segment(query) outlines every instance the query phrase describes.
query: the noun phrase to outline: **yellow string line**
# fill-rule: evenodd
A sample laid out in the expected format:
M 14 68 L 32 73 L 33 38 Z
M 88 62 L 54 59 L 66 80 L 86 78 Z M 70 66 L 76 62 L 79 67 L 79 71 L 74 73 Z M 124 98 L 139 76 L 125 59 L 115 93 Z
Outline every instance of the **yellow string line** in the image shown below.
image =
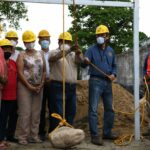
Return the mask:
M 114 141 L 115 144 L 121 146 L 129 145 L 132 141 L 134 136 L 134 134 L 128 134 L 124 135 L 115 140 Z M 142 113 L 141 124 L 141 128 L 142 128 L 144 120 L 144 114 L 145 116 L 144 111 L 145 106 L 143 102 L 142 107 Z M 143 139 L 142 135 L 141 138 L 142 139 Z
M 149 100 L 149 90 L 147 82 L 145 76 L 144 77 L 144 81 L 146 88 L 148 98 Z
M 142 106 L 146 104 L 146 100 L 145 102 L 143 98 L 143 101 L 140 102 L 140 106 L 139 106 L 135 109 L 131 109 L 134 111 L 130 113 L 118 110 L 114 108 L 114 104 L 113 107 L 114 111 L 120 113 L 128 115 L 133 115 L 138 109 L 139 111 L 139 109 L 141 106 L 144 107 Z M 131 107 L 130 106 L 130 108 L 131 108 Z
M 66 126 L 72 128 L 74 127 L 70 125 L 66 120 L 67 119 L 62 118 L 61 115 L 57 114 L 58 113 L 54 113 L 52 114 L 51 115 L 51 116 L 59 120 L 60 121 L 58 125 L 53 131 L 49 133 L 49 135 L 48 136 L 50 140 L 51 136 L 51 135 L 54 131 L 63 126 Z
M 64 46 L 65 42 L 63 37 L 63 118 L 65 118 L 65 104 L 66 106 L 65 97 L 66 99 L 65 94 L 65 53 Z M 63 36 L 64 38 L 65 26 L 65 7 L 64 0 L 63 1 Z
M 59 120 L 60 120 L 60 121 L 57 127 L 50 133 L 49 134 L 49 138 L 50 138 L 52 133 L 57 129 L 62 126 L 67 126 L 73 128 L 73 126 L 72 126 L 66 121 L 65 116 L 65 107 L 66 109 L 65 105 L 66 101 L 65 103 L 65 53 L 64 46 L 65 42 L 63 37 L 63 118 L 58 114 L 55 113 L 51 114 L 51 116 Z M 64 14 L 65 10 L 65 5 L 64 0 L 62 0 L 63 8 L 63 36 L 64 38 L 65 26 L 65 12 Z M 73 4 L 75 8 L 75 1 L 73 1 Z M 76 39 L 77 41 L 77 36 Z
M 131 143 L 134 136 L 134 134 L 128 134 L 123 136 L 122 136 L 118 138 L 118 139 L 114 141 L 115 144 L 121 146 L 129 145 Z M 140 126 L 141 124 L 141 128 L 143 128 L 143 126 L 145 115 L 145 109 L 146 103 L 150 109 L 150 105 L 147 99 L 146 98 L 146 93 L 145 95 L 141 103 L 140 102 L 141 106 L 140 104 L 142 110 L 142 114 L 141 121 Z M 145 84 L 148 97 L 149 99 L 149 91 L 148 87 L 145 76 L 144 78 L 144 82 Z M 140 138 L 143 139 L 142 135 Z M 137 109 L 136 107 L 135 112 Z

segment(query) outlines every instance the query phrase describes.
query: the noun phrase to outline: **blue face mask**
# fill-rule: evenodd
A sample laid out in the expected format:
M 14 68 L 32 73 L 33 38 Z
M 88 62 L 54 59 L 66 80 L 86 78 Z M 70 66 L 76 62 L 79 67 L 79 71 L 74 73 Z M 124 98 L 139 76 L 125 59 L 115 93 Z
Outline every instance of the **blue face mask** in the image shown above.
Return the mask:
M 97 37 L 97 43 L 101 45 L 104 44 L 105 40 L 103 37 Z
M 42 39 L 41 44 L 42 49 L 48 49 L 50 44 L 51 43 L 47 40 L 43 40 Z

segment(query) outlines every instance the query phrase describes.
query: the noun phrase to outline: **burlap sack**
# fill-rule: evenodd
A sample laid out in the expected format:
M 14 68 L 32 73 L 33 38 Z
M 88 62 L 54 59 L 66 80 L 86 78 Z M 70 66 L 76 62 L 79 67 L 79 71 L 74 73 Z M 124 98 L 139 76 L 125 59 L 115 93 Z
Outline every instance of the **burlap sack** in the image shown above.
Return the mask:
M 76 129 L 68 127 L 64 127 L 66 126 L 62 127 L 61 127 L 57 129 L 51 133 L 50 132 L 49 137 L 51 144 L 54 146 L 52 147 L 59 148 L 66 148 L 74 146 L 80 143 L 84 140 L 85 136 L 85 135 L 84 131 L 80 129 Z

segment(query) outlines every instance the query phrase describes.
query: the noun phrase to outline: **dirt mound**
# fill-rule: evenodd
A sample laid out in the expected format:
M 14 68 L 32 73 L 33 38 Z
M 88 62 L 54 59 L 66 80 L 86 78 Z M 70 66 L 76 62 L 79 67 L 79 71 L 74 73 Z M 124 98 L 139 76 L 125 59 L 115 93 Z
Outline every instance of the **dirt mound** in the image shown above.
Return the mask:
M 134 130 L 134 114 L 128 115 L 120 112 L 134 113 L 134 96 L 121 86 L 119 84 L 113 83 L 113 104 L 115 112 L 115 119 L 114 126 L 115 126 L 114 130 L 119 130 L 120 127 L 120 131 L 121 133 L 121 129 L 125 128 L 128 130 Z M 79 125 L 82 128 L 87 128 L 87 125 L 84 124 L 83 121 L 88 115 L 88 81 L 83 80 L 77 82 L 77 112 L 75 120 L 77 122 L 79 122 L 79 120 L 82 120 Z M 103 109 L 102 100 L 99 106 L 99 120 L 100 128 L 102 127 L 103 113 Z M 146 115 L 145 122 L 147 122 L 147 117 Z M 87 123 L 87 118 L 86 121 Z

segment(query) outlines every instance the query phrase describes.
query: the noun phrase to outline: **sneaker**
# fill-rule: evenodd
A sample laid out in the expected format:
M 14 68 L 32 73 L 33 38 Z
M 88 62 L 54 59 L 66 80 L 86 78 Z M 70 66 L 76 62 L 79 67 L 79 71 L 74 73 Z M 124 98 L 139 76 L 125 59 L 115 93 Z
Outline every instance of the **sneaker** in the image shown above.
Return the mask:
M 17 142 L 22 145 L 27 145 L 29 143 L 25 140 L 21 140 Z
M 15 143 L 18 143 L 18 139 L 17 139 L 13 137 L 7 137 L 7 141 Z
M 91 144 L 92 143 L 96 145 L 101 145 L 102 146 L 103 145 L 103 141 L 101 137 L 97 136 L 92 136 L 91 140 Z
M 103 134 L 103 139 L 114 140 L 115 140 L 119 137 L 115 134 L 112 133 L 108 135 Z

